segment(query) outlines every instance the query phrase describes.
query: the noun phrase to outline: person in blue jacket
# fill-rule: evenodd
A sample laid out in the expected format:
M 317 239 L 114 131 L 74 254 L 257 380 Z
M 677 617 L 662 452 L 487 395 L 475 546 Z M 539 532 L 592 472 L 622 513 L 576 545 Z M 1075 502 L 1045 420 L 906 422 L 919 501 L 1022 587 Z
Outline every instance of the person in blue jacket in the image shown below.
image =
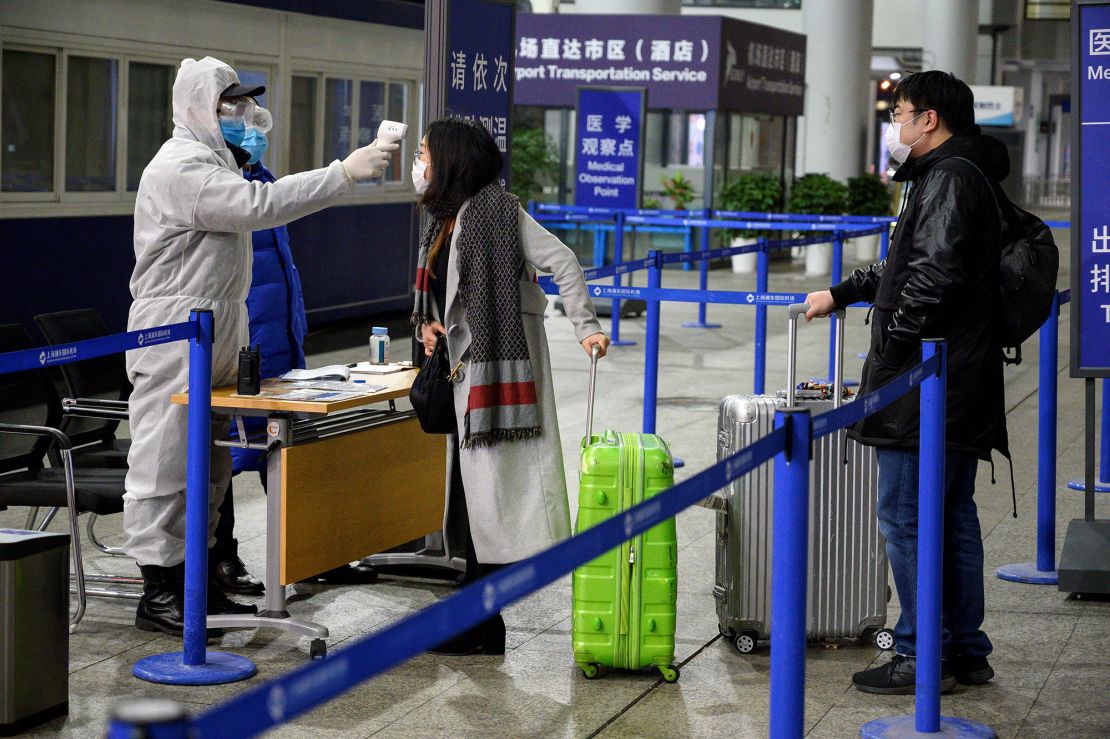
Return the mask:
M 300 278 L 293 260 L 287 228 L 279 227 L 252 232 L 253 260 L 252 282 L 246 302 L 249 319 L 250 344 L 261 348 L 261 378 L 276 377 L 292 369 L 305 367 L 303 343 L 307 330 L 307 321 Z M 229 482 L 215 534 L 216 542 L 211 554 L 210 570 L 214 581 L 224 592 L 250 595 L 263 593 L 263 582 L 250 574 L 238 555 L 237 541 L 233 535 L 235 515 L 231 481 Z M 276 179 L 260 160 L 267 147 L 266 133 L 251 128 L 240 147 L 250 155 L 243 169 L 246 180 L 271 183 Z M 316 576 L 308 581 L 323 583 L 347 583 L 370 582 L 376 579 L 376 572 L 371 567 L 356 565 L 342 567 Z M 232 475 L 250 471 L 258 472 L 266 489 L 266 457 L 263 451 L 232 447 Z M 247 435 L 264 430 L 265 418 L 243 417 Z M 231 435 L 237 439 L 237 432 L 233 424 Z

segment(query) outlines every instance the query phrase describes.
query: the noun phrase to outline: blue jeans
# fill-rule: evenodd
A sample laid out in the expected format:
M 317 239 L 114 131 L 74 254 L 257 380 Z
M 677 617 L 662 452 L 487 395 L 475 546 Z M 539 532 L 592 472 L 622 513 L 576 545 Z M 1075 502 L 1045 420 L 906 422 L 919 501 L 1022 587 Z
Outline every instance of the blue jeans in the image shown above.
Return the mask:
M 943 563 L 942 652 L 944 656 L 987 656 L 992 650 L 992 644 L 981 628 L 984 617 L 983 549 L 980 526 L 973 497 L 978 460 L 973 455 L 948 452 L 945 457 L 945 481 Z M 915 657 L 917 605 L 918 452 L 877 448 L 879 470 L 878 485 L 878 517 L 901 605 L 901 615 L 894 631 L 896 652 Z

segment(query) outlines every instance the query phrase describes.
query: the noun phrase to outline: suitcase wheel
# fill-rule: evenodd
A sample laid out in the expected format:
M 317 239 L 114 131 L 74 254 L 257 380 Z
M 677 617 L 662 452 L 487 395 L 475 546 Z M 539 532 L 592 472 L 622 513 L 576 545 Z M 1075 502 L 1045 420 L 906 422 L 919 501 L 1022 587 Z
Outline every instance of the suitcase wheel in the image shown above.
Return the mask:
M 680 678 L 680 671 L 678 667 L 672 666 L 658 666 L 664 680 L 669 683 L 674 683 Z
M 894 647 L 894 637 L 892 631 L 889 629 L 884 628 L 878 630 L 874 636 L 874 642 L 877 647 L 882 650 L 887 651 Z
M 597 663 L 588 663 L 579 665 L 586 679 L 594 679 L 598 677 L 600 671 Z
M 742 654 L 748 654 L 754 651 L 758 642 L 758 635 L 753 632 L 743 632 L 735 636 L 733 643 L 737 650 Z
M 321 660 L 326 658 L 327 654 L 327 647 L 326 642 L 322 639 L 315 639 L 310 642 L 310 659 L 315 660 Z

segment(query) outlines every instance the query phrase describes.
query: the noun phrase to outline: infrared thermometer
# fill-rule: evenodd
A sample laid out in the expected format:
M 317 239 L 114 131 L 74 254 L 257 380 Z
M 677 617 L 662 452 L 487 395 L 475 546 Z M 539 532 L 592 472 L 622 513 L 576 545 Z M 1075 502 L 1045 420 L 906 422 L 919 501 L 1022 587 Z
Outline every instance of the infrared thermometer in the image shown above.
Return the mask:
M 377 132 L 377 141 L 382 144 L 390 144 L 399 142 L 403 139 L 407 132 L 407 124 L 387 120 L 383 120 L 380 125 Z

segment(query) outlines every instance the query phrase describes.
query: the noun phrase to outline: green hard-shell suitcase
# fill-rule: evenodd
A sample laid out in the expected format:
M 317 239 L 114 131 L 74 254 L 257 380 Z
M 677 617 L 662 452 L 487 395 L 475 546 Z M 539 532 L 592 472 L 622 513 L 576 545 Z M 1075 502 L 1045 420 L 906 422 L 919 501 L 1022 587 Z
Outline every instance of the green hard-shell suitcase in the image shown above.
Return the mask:
M 680 672 L 674 663 L 677 587 L 677 539 L 674 519 L 667 520 L 573 571 L 572 641 L 575 660 L 587 678 L 597 677 L 600 666 L 636 670 L 655 667 L 669 683 L 677 680 Z M 651 434 L 621 433 L 611 430 L 592 437 L 592 416 L 596 369 L 596 352 L 591 369 L 587 432 L 582 449 L 579 500 L 576 532 L 581 532 L 673 486 L 673 463 L 668 447 L 660 437 Z

